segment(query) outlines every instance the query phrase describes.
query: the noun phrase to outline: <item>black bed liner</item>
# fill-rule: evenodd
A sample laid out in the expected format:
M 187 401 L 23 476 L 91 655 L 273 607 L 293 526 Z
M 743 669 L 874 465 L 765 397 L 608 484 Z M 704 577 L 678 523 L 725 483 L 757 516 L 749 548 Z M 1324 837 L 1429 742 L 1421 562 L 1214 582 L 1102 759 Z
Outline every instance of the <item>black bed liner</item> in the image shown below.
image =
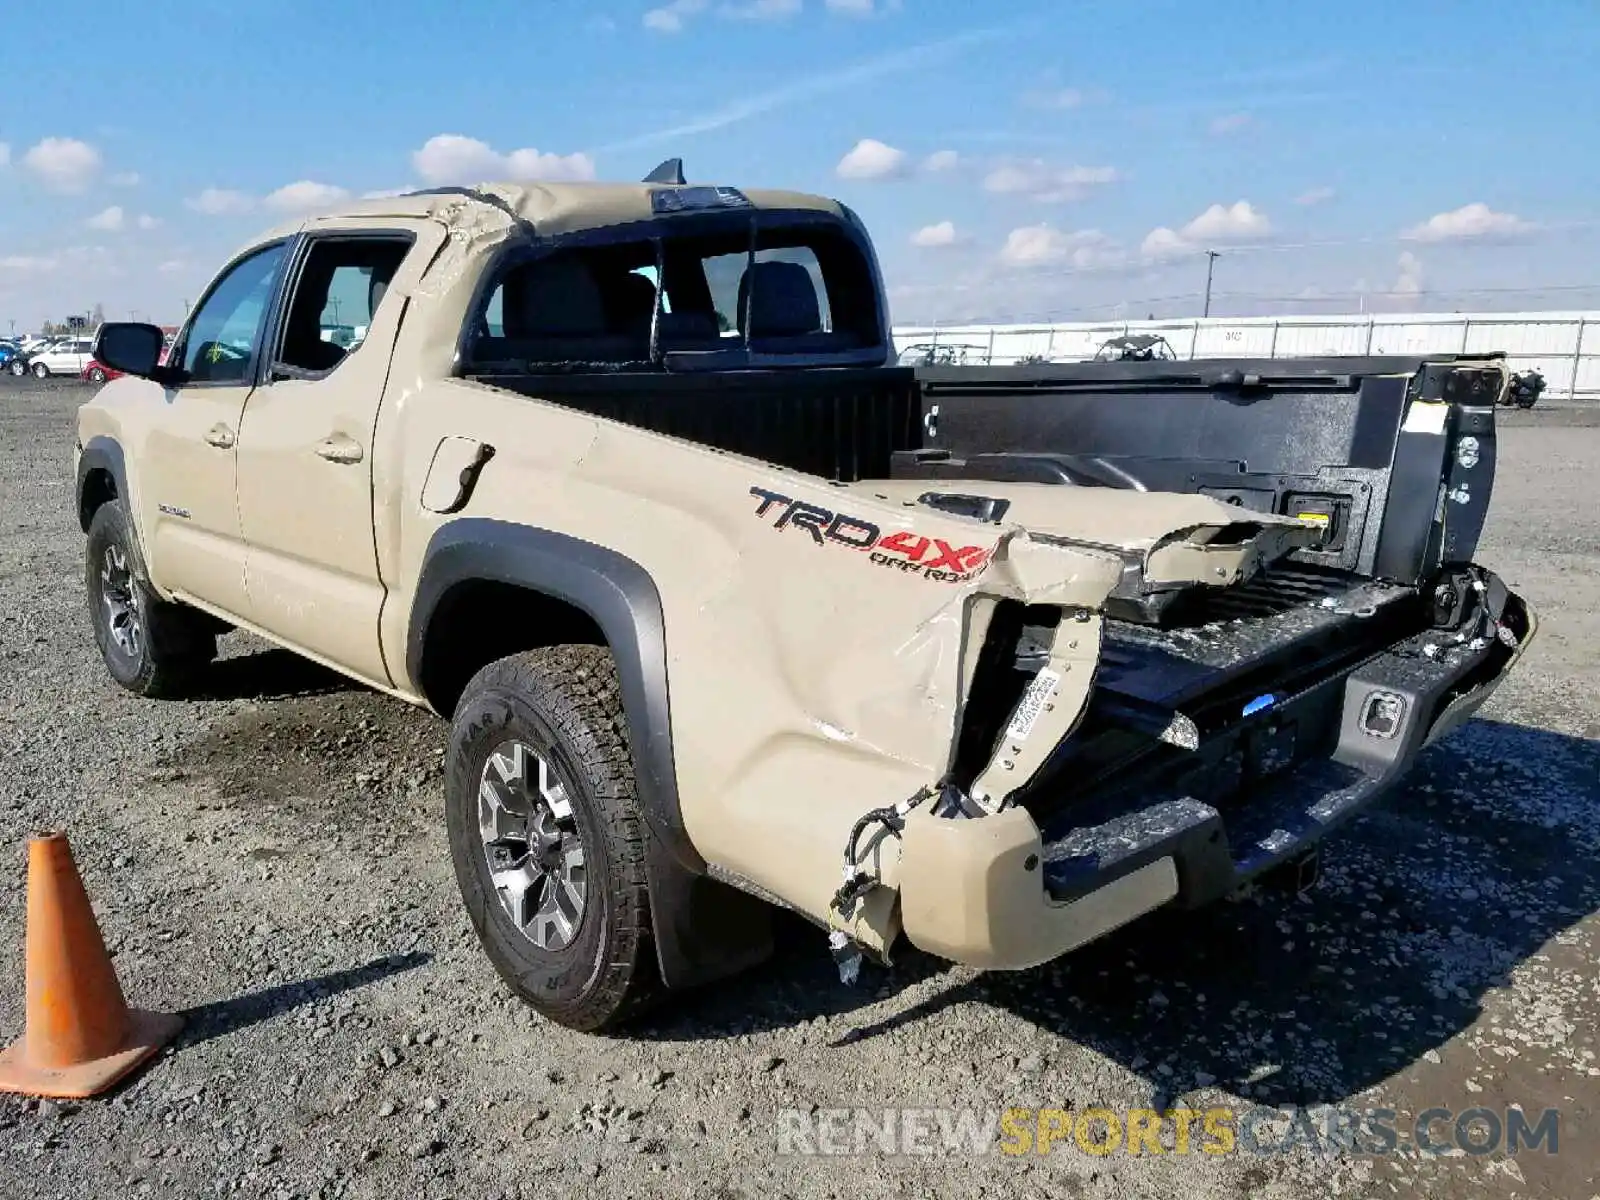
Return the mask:
M 1497 357 L 1443 356 L 1050 364 L 1010 367 L 917 367 L 924 435 L 920 449 L 898 455 L 895 468 L 901 476 L 972 480 L 1023 480 L 1209 495 L 1244 508 L 1286 515 L 1317 514 L 1330 522 L 1330 535 L 1323 549 L 1295 551 L 1297 561 L 1405 583 L 1418 583 L 1442 562 L 1470 561 L 1485 517 L 1494 469 L 1493 405 L 1504 376 Z M 1462 470 L 1449 452 L 1464 435 L 1476 438 L 1476 462 Z M 1458 497 L 1440 520 L 1441 483 Z M 1430 420 L 1407 419 L 1416 403 L 1435 405 L 1418 413 Z
M 806 370 L 760 370 L 681 374 L 647 370 L 594 373 L 488 374 L 471 376 L 477 381 L 655 432 L 842 482 L 889 477 L 893 455 L 919 445 L 918 393 L 912 371 L 900 368 L 833 368 Z

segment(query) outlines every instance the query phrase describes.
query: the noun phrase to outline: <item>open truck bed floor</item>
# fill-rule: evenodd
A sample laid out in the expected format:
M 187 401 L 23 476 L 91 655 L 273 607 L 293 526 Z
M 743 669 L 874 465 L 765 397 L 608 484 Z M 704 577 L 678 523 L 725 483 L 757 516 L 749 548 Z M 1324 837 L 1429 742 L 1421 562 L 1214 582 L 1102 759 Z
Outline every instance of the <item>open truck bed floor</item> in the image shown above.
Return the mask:
M 1030 805 L 1042 820 L 1045 889 L 1057 900 L 1071 900 L 1161 856 L 1174 858 L 1180 902 L 1192 906 L 1209 902 L 1307 853 L 1325 834 L 1366 807 L 1408 771 L 1422 748 L 1451 730 L 1476 707 L 1531 633 L 1531 615 L 1508 596 L 1479 629 L 1395 636 L 1418 619 L 1415 593 L 1393 585 L 1355 584 L 1301 606 L 1285 620 L 1260 615 L 1167 632 L 1115 624 L 1104 642 L 1102 674 L 1086 726 L 1030 792 Z M 1132 733 L 1126 711 L 1135 705 L 1171 708 L 1181 736 L 1169 725 L 1151 741 Z

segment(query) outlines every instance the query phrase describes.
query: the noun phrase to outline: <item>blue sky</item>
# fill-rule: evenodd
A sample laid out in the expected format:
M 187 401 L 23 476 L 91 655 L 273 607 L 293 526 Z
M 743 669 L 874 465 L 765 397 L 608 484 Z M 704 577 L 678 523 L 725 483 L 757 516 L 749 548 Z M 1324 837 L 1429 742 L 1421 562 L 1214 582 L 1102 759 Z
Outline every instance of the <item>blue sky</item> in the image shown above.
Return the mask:
M 0 83 L 0 332 L 102 303 L 109 315 L 175 319 L 228 252 L 295 208 L 374 190 L 517 175 L 636 179 L 669 153 L 684 156 L 691 179 L 818 190 L 854 205 L 876 235 L 899 321 L 1197 313 L 1207 249 L 1219 249 L 1214 312 L 1600 307 L 1599 9 L 1590 0 L 1265 2 L 959 3 L 954 0 L 483 0 L 459 8 L 412 0 L 375 7 L 292 0 L 215 4 L 166 0 L 95 14 L 95 53 L 86 56 L 80 22 L 27 21 L 27 53 L 8 52 Z

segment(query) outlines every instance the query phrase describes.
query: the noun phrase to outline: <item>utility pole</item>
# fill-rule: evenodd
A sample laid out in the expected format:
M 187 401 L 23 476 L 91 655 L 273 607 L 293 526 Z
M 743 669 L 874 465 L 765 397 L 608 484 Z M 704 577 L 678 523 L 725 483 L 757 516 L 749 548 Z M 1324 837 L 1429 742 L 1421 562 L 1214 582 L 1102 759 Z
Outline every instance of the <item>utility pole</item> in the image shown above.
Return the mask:
M 1213 250 L 1206 250 L 1208 261 L 1204 303 L 1203 317 L 1209 317 L 1211 298 L 1214 262 L 1221 255 Z

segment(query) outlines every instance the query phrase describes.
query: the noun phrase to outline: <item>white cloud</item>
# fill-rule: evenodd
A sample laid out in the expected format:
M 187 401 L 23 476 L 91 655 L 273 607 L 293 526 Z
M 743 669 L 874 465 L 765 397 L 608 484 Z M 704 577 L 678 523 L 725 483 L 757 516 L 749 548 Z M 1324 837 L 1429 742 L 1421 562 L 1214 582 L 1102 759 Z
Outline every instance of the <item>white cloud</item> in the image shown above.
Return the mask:
M 1406 250 L 1399 255 L 1398 264 L 1401 271 L 1392 291 L 1396 298 L 1407 299 L 1415 299 L 1422 291 L 1422 264 L 1415 254 Z
M 923 165 L 926 170 L 935 172 L 953 169 L 960 165 L 960 157 L 956 151 L 947 149 L 934 152 L 927 157 Z
M 71 138 L 47 137 L 32 147 L 22 157 L 22 164 L 52 190 L 67 193 L 81 192 L 89 185 L 101 167 L 100 152 L 90 144 Z
M 1086 93 L 1081 89 L 1072 87 L 1033 90 L 1024 96 L 1024 102 L 1033 107 L 1046 109 L 1065 110 L 1077 108 L 1084 104 L 1087 98 Z
M 780 20 L 794 16 L 804 9 L 804 0 L 724 0 L 713 8 L 710 0 L 671 0 L 645 12 L 641 21 L 646 28 L 659 33 L 675 34 L 682 31 L 689 20 L 711 12 L 722 18 L 738 20 Z M 852 17 L 864 18 L 899 8 L 902 0 L 826 0 L 824 7 L 831 12 Z
M 1075 109 L 1093 103 L 1103 102 L 1110 97 L 1105 90 L 1096 87 L 1088 88 L 1082 87 L 1046 85 L 1025 91 L 1020 98 L 1022 104 L 1035 109 L 1062 111 Z
M 991 193 L 1024 195 L 1041 202 L 1058 202 L 1082 199 L 1091 189 L 1116 182 L 1120 175 L 1113 167 L 1054 167 L 1039 159 L 1003 163 L 991 170 L 984 181 L 984 188 Z
M 11 153 L 9 144 L 0 141 L 0 169 L 8 166 L 10 162 Z
M 91 217 L 85 223 L 88 228 L 106 232 L 117 232 L 133 226 L 148 232 L 162 225 L 160 220 L 148 214 L 130 215 L 120 205 L 112 205 Z
M 954 244 L 958 238 L 953 222 L 946 220 L 920 228 L 911 237 L 911 243 L 916 246 L 927 248 L 946 247 Z
M 114 173 L 110 178 L 110 182 L 113 186 L 122 187 L 132 187 L 138 185 L 141 177 L 138 172 L 130 171 Z
M 86 224 L 90 228 L 103 231 L 117 231 L 123 229 L 125 222 L 125 215 L 122 207 L 113 205 L 107 208 L 87 220 Z
M 1294 203 L 1304 206 L 1314 206 L 1335 198 L 1336 192 L 1332 187 L 1320 186 L 1311 188 L 1296 198 Z
M 1271 233 L 1270 221 L 1246 200 L 1240 200 L 1231 205 L 1214 204 L 1183 227 L 1182 234 L 1187 240 L 1242 241 L 1264 237 Z
M 1150 260 L 1162 260 L 1198 252 L 1210 245 L 1256 241 L 1271 235 L 1270 220 L 1246 200 L 1240 200 L 1231 205 L 1213 204 L 1177 231 L 1167 227 L 1158 227 L 1147 234 L 1141 245 L 1141 255 Z
M 1214 136 L 1223 136 L 1244 130 L 1254 124 L 1254 119 L 1249 113 L 1237 112 L 1216 117 L 1209 124 L 1210 133 Z
M 1080 268 L 1108 265 L 1117 260 L 1116 248 L 1112 240 L 1098 230 L 1063 232 L 1047 224 L 1015 228 L 1009 233 L 1000 253 L 1001 262 L 1012 267 L 1026 267 L 1068 264 Z
M 303 213 L 332 207 L 349 197 L 349 192 L 344 188 L 308 180 L 300 180 L 280 188 L 265 197 L 263 203 L 268 207 L 284 213 Z
M 54 259 L 37 256 L 0 256 L 0 270 L 19 273 L 34 274 L 46 273 L 54 270 L 57 264 Z
M 880 3 L 875 4 L 874 0 L 825 0 L 825 6 L 828 11 L 852 17 L 868 17 L 877 12 L 896 10 L 900 7 L 900 0 L 884 0 Z
M 1195 248 L 1187 243 L 1177 232 L 1167 227 L 1157 227 L 1147 234 L 1141 244 L 1140 252 L 1143 257 L 1153 260 L 1159 260 L 1178 256 L 1194 252 Z
M 174 259 L 164 261 L 157 266 L 157 271 L 164 274 L 172 274 L 181 272 L 187 269 L 188 264 L 182 260 Z
M 205 215 L 234 215 L 250 211 L 254 206 L 253 198 L 239 191 L 208 187 L 197 196 L 189 198 L 184 202 L 190 209 Z
M 902 177 L 908 170 L 908 157 L 905 152 L 875 139 L 867 138 L 859 141 L 837 164 L 836 171 L 839 177 L 847 179 L 874 180 Z
M 673 0 L 669 4 L 646 12 L 642 19 L 645 28 L 658 32 L 667 33 L 677 33 L 683 29 L 685 18 L 697 15 L 705 11 L 709 5 L 709 0 Z
M 423 179 L 433 184 L 507 180 L 520 182 L 590 180 L 596 176 L 592 158 L 580 151 L 564 156 L 527 147 L 502 154 L 480 140 L 453 134 L 442 134 L 432 138 L 412 155 L 413 167 Z
M 798 13 L 802 7 L 802 0 L 746 0 L 746 2 L 724 4 L 721 10 L 722 15 L 736 19 L 763 20 L 782 19 Z
M 1514 214 L 1493 211 L 1484 203 L 1474 202 L 1457 209 L 1437 214 L 1401 234 L 1406 239 L 1427 242 L 1440 242 L 1509 236 L 1529 231 L 1534 227 Z

